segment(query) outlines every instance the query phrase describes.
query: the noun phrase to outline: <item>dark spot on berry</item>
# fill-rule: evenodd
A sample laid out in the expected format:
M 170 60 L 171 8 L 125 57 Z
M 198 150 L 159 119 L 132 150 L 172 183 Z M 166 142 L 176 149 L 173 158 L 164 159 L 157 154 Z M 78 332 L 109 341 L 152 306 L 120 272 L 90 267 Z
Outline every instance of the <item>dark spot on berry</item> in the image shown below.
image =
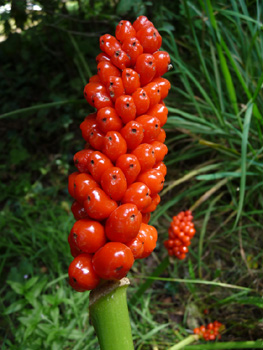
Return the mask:
M 87 197 L 88 203 L 91 199 L 90 196 Z
M 154 31 L 153 36 L 156 37 L 156 33 Z
M 77 235 L 74 231 L 73 236 L 75 240 L 77 237 Z
M 107 118 L 103 118 L 102 121 L 102 122 L 106 122 L 107 120 Z
M 91 160 L 90 162 L 93 166 L 94 164 L 94 160 Z
M 134 128 L 130 131 L 135 134 L 137 131 L 138 130 Z
M 107 140 L 112 141 L 112 137 L 111 136 L 107 138 L 109 139 Z
M 113 175 L 112 178 L 113 180 L 117 180 L 117 176 L 115 175 Z
M 113 82 L 110 82 L 110 86 L 113 86 Z
M 110 93 L 110 97 L 113 98 L 115 96 L 114 92 L 111 91 Z
M 147 191 L 146 196 L 149 196 L 149 193 Z
M 155 154 L 154 150 L 151 152 L 153 156 Z
M 150 61 L 147 63 L 151 66 L 153 63 L 154 62 Z
M 160 89 L 158 87 L 157 93 L 158 91 L 158 95 L 160 93 Z
M 126 103 L 126 107 L 129 108 L 130 104 L 129 106 L 129 103 Z
M 132 46 L 136 46 L 136 42 L 135 40 L 132 44 Z
M 116 52 L 115 50 L 115 55 L 117 58 L 120 54 L 120 51 L 118 50 Z
M 76 277 L 75 279 L 74 277 L 72 278 L 74 283 L 77 283 Z
M 98 72 L 100 72 L 100 70 L 102 69 L 98 68 Z
M 146 93 L 144 91 L 142 94 L 143 97 L 146 97 Z
M 130 164 L 129 167 L 132 168 L 134 167 L 134 164 Z
M 130 77 L 130 73 L 126 73 L 126 77 Z
M 134 221 L 136 216 L 134 215 L 136 214 L 132 214 L 130 217 L 131 221 Z
M 123 267 L 124 266 L 120 266 L 116 268 L 115 271 L 116 272 L 120 271 Z
M 92 132 L 91 131 L 90 136 L 93 136 L 95 134 Z
M 86 90 L 84 93 L 85 96 L 87 96 Z
M 102 38 L 101 43 L 103 46 L 104 44 L 104 40 Z
M 158 128 L 158 124 L 155 124 L 155 128 L 157 129 Z

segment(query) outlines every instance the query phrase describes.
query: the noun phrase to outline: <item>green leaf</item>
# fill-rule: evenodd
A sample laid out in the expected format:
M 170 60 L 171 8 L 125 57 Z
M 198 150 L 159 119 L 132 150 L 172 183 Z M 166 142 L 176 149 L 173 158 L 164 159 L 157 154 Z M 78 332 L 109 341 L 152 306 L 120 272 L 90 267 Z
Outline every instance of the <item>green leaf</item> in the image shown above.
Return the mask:
M 28 302 L 24 299 L 20 299 L 22 300 L 19 300 L 11 304 L 4 312 L 5 315 L 7 315 L 18 311 L 24 308 L 27 303 Z
M 133 4 L 134 1 L 130 0 L 120 0 L 117 7 L 116 11 L 117 15 L 120 15 L 121 16 L 127 13 L 132 8 Z

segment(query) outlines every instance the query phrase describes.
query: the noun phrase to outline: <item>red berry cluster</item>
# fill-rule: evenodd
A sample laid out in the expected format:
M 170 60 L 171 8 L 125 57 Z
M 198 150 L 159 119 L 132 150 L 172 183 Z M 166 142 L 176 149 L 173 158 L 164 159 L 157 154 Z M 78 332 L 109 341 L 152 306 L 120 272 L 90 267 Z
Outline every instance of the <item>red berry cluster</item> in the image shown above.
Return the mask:
M 172 221 L 168 230 L 169 239 L 164 242 L 164 245 L 168 251 L 169 256 L 174 256 L 182 261 L 186 257 L 186 253 L 188 253 L 188 247 L 191 243 L 191 240 L 194 235 L 196 231 L 194 227 L 192 212 L 188 210 L 184 212 L 181 212 L 177 215 L 173 217 L 173 221 Z
M 206 326 L 202 325 L 201 327 L 197 328 L 194 329 L 193 332 L 198 335 L 202 338 L 207 341 L 211 341 L 222 338 L 220 332 L 225 329 L 225 326 L 221 323 L 217 321 L 212 322 L 214 323 L 210 323 Z
M 72 287 L 79 291 L 95 289 L 101 279 L 120 279 L 125 276 L 132 266 L 135 259 L 148 257 L 156 246 L 157 232 L 155 228 L 148 224 L 151 214 L 156 208 L 160 201 L 159 193 L 162 189 L 167 169 L 162 161 L 168 150 L 164 143 L 166 135 L 162 127 L 166 123 L 168 111 L 163 101 L 170 88 L 170 83 L 161 76 L 170 68 L 170 58 L 167 52 L 159 51 L 162 42 L 162 38 L 151 22 L 145 16 L 141 16 L 132 24 L 128 21 L 121 21 L 116 27 L 116 37 L 106 34 L 100 37 L 100 47 L 102 51 L 97 57 L 97 74 L 92 77 L 84 89 L 84 95 L 88 103 L 97 111 L 87 116 L 80 126 L 83 138 L 87 143 L 84 149 L 75 154 L 74 163 L 78 170 L 69 176 L 68 189 L 70 194 L 75 200 L 71 208 L 76 220 L 68 239 L 74 260 L 69 267 L 69 280 Z

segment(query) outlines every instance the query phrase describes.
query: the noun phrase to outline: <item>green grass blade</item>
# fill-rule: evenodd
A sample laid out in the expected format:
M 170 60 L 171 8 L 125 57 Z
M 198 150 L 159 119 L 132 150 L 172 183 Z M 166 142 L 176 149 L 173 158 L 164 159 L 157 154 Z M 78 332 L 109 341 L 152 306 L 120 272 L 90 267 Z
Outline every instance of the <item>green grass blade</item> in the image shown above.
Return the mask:
M 245 194 L 246 186 L 246 178 L 247 156 L 247 151 L 248 137 L 251 119 L 253 108 L 253 103 L 249 103 L 245 116 L 243 128 L 243 133 L 241 151 L 241 170 L 240 189 L 239 193 L 240 191 L 239 201 L 236 220 L 235 222 L 235 226 L 236 226 L 238 222 L 242 212 Z

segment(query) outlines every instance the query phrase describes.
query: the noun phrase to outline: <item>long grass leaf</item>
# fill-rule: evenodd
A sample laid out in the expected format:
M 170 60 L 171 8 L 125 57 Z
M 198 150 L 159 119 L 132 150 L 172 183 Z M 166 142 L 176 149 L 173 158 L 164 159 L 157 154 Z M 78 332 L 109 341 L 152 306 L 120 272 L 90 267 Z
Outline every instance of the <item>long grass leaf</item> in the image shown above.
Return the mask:
M 249 131 L 251 119 L 253 108 L 253 103 L 249 103 L 245 116 L 243 128 L 243 133 L 241 151 L 241 174 L 240 185 L 240 189 L 239 193 L 240 193 L 236 220 L 235 222 L 235 226 L 236 226 L 238 222 L 242 212 L 245 194 L 246 186 L 246 178 L 247 156 L 247 148 Z

